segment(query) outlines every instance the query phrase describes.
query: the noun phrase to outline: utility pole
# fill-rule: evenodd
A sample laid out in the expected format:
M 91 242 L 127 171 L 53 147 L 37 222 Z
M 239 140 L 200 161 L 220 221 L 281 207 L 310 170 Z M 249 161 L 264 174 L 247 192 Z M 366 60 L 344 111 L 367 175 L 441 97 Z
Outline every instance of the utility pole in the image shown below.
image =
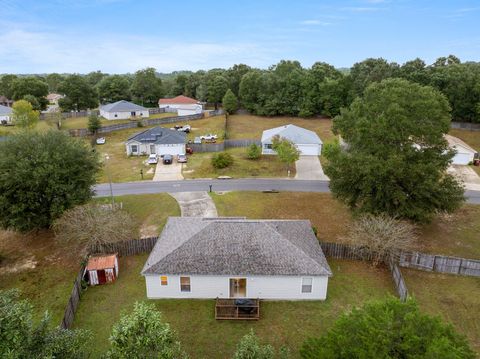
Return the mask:
M 112 212 L 115 208 L 115 204 L 114 200 L 112 182 L 110 172 L 108 166 L 108 162 L 110 158 L 108 154 L 106 154 L 105 157 L 105 168 L 109 182 L 110 192 L 112 207 Z

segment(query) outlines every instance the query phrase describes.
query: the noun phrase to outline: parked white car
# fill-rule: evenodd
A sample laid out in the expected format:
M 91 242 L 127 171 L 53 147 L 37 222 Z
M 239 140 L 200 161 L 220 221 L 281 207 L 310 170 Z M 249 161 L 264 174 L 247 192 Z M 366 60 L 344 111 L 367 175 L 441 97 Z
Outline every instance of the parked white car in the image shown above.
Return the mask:
M 147 163 L 151 165 L 159 163 L 158 162 L 158 156 L 155 154 L 150 154 L 148 159 L 147 162 Z
M 101 137 L 96 139 L 96 144 L 100 145 L 105 144 L 106 140 L 105 137 Z
M 189 133 L 191 131 L 191 127 L 190 125 L 187 125 L 177 128 L 177 132 L 178 131 Z
M 200 139 L 203 140 L 216 140 L 218 136 L 215 134 L 208 134 L 206 135 L 200 136 Z

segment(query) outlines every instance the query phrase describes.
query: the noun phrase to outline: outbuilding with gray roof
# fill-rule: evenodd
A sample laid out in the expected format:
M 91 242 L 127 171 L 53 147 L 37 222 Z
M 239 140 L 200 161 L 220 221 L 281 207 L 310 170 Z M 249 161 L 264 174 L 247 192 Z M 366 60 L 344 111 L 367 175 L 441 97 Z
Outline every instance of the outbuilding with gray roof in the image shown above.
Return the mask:
M 146 280 L 147 294 L 149 298 L 231 298 L 243 297 L 284 300 L 326 300 L 328 280 L 332 273 L 316 237 L 308 220 L 249 220 L 242 218 L 220 218 L 170 217 L 147 261 L 142 272 Z
M 127 155 L 145 155 L 156 154 L 160 156 L 167 154 L 173 155 L 184 154 L 185 152 L 186 138 L 186 134 L 183 132 L 161 127 L 153 127 L 155 128 L 148 129 L 134 135 L 127 139 L 126 144 L 126 149 Z
M 0 124 L 6 124 L 11 122 L 13 110 L 11 107 L 3 106 L 5 105 L 0 105 Z
M 138 117 L 147 118 L 149 117 L 149 113 L 148 109 L 142 106 L 123 100 L 100 106 L 99 111 L 101 116 L 108 120 L 113 120 L 128 119 Z

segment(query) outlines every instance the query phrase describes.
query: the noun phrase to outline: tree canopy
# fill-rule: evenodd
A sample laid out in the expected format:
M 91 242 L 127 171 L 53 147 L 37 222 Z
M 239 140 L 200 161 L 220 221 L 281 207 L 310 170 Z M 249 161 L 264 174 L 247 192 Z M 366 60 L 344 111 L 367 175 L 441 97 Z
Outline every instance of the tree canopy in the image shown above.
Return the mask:
M 105 77 L 99 82 L 97 86 L 99 98 L 102 103 L 110 103 L 122 100 L 131 100 L 130 83 L 128 78 L 124 76 L 118 75 L 113 75 Z
M 454 177 L 445 172 L 453 156 L 444 137 L 450 126 L 449 104 L 444 95 L 430 87 L 412 83 L 402 79 L 388 79 L 379 83 L 375 83 L 366 88 L 363 98 L 356 98 L 350 107 L 345 109 L 333 121 L 333 131 L 341 135 L 347 144 L 347 149 L 343 150 L 338 146 L 332 150 L 324 151 L 329 161 L 325 168 L 325 172 L 330 178 L 330 188 L 333 194 L 352 208 L 365 212 L 377 214 L 382 213 L 418 221 L 428 221 L 437 210 L 451 212 L 459 207 L 463 200 L 463 189 Z
M 411 298 L 404 304 L 394 297 L 386 300 L 368 303 L 360 308 L 354 308 L 351 312 L 343 313 L 326 334 L 319 338 L 312 338 L 305 341 L 300 352 L 302 359 L 348 359 L 353 358 L 364 359 L 375 358 L 398 359 L 410 358 L 463 359 L 474 359 L 476 355 L 469 346 L 467 339 L 455 331 L 452 325 L 443 323 L 441 319 L 421 313 L 415 301 Z
M 228 89 L 224 96 L 223 97 L 222 102 L 223 108 L 228 114 L 232 114 L 236 112 L 238 108 L 238 100 L 232 90 Z
M 134 76 L 131 88 L 131 92 L 134 100 L 139 103 L 145 106 L 153 107 L 157 107 L 159 98 L 162 97 L 162 83 L 161 79 L 156 76 L 156 72 L 154 68 L 147 68 L 142 70 L 137 71 Z
M 59 104 L 63 111 L 77 111 L 95 108 L 98 104 L 98 95 L 95 89 L 87 82 L 86 78 L 80 75 L 75 74 L 67 76 L 58 89 L 66 97 L 59 100 Z
M 12 117 L 13 123 L 17 126 L 24 129 L 31 129 L 35 127 L 39 120 L 39 112 L 33 109 L 32 104 L 26 100 L 19 100 L 14 103 L 12 108 L 13 112 Z
M 41 133 L 33 132 L 24 132 L 9 137 L 7 141 L 0 142 L 0 227 L 26 231 L 39 228 L 47 228 L 66 210 L 76 205 L 82 204 L 90 200 L 92 193 L 91 187 L 95 182 L 96 176 L 99 166 L 96 154 L 83 142 L 74 138 L 63 132 L 54 130 Z
M 48 100 L 45 98 L 48 94 L 48 86 L 46 82 L 41 79 L 37 77 L 20 77 L 13 80 L 11 86 L 12 96 L 13 100 L 19 100 L 23 99 L 26 95 L 30 95 L 34 97 L 38 102 L 40 110 L 45 110 L 48 104 Z

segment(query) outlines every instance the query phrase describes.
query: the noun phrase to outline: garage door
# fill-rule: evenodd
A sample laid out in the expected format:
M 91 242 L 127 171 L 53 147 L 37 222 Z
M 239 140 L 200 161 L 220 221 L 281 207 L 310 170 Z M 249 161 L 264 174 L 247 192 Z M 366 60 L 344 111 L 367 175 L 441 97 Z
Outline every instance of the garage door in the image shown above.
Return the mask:
M 161 156 L 165 154 L 176 155 L 185 153 L 185 145 L 183 144 L 177 144 L 175 145 L 157 145 L 157 154 Z
M 305 144 L 301 145 L 297 145 L 298 150 L 301 152 L 301 155 L 309 155 L 316 156 L 320 155 L 320 145 L 308 144 Z
M 467 165 L 471 162 L 473 161 L 473 155 L 468 154 L 464 153 L 458 153 L 453 157 L 453 161 L 452 164 L 459 165 Z

